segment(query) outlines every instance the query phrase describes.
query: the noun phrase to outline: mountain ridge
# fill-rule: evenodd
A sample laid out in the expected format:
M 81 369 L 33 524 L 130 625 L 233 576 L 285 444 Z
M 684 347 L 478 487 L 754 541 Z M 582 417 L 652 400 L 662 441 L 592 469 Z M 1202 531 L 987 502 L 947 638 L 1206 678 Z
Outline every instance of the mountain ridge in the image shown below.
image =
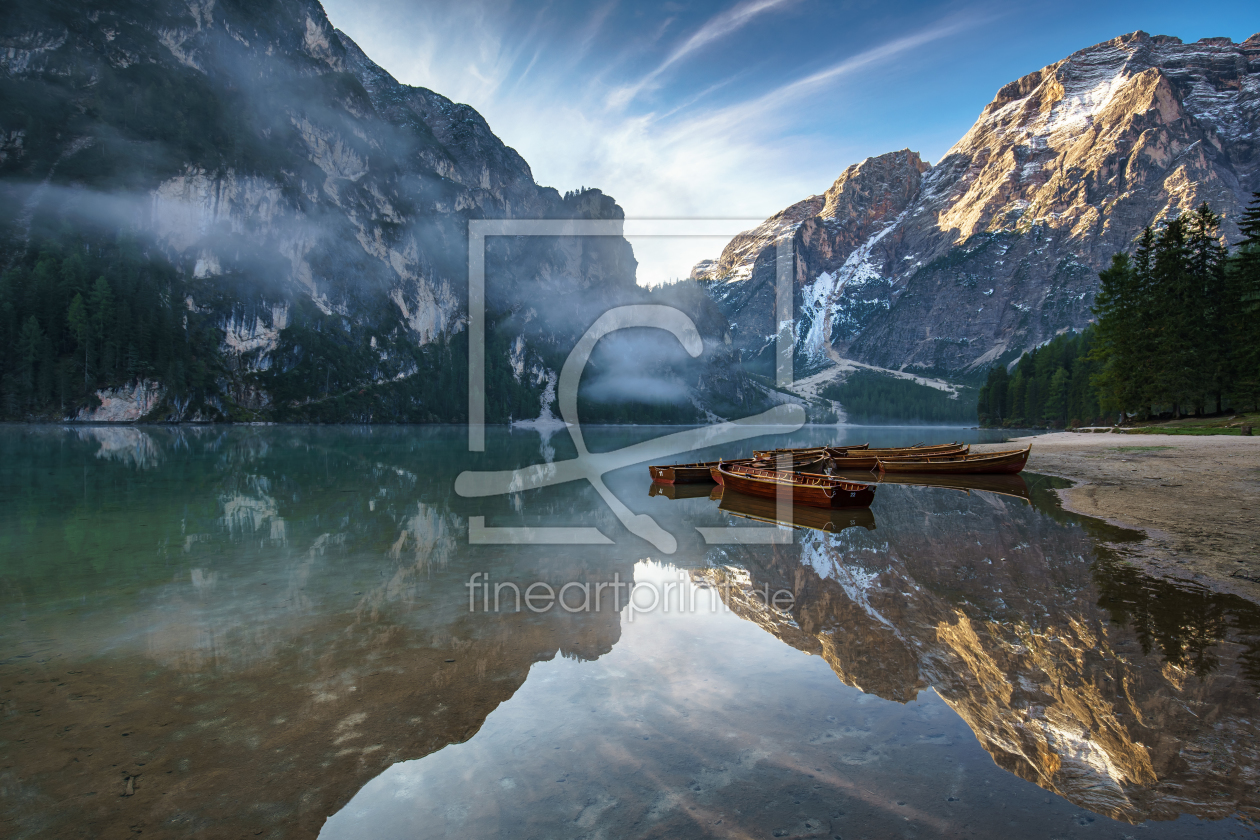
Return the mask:
M 0 373 L 0 414 L 14 418 L 102 420 L 460 421 L 466 412 L 467 222 L 479 218 L 625 218 L 615 201 L 595 188 L 567 194 L 536 183 L 525 159 L 499 139 L 479 112 L 427 89 L 401 84 L 334 27 L 315 0 L 122 2 L 56 0 L 47 4 L 7 8 L 0 18 L 0 268 Z M 634 253 L 625 238 L 497 238 L 486 243 L 488 419 L 497 423 L 547 413 L 548 386 L 574 339 L 607 307 L 662 297 L 636 285 Z M 695 420 L 707 409 L 738 410 L 757 394 L 730 365 L 722 315 L 703 295 L 687 298 L 710 351 L 697 363 L 679 352 L 656 359 L 646 374 L 686 387 L 690 402 L 646 406 L 644 412 Z M 91 312 L 83 330 L 72 327 L 67 307 L 77 293 Z M 137 323 L 166 323 L 157 345 L 137 332 Z M 193 352 L 162 350 L 181 336 L 190 346 L 199 330 Z M 119 236 L 135 241 L 130 263 L 118 253 Z M 94 299 L 91 280 L 99 274 L 107 284 Z M 137 271 L 144 290 L 128 285 Z M 71 258 L 86 253 L 86 269 Z
M 1260 187 L 1260 34 L 1238 44 L 1220 37 L 1191 44 L 1138 31 L 1084 49 L 1001 87 L 966 134 L 932 167 L 909 149 L 876 156 L 848 168 L 825 193 L 800 201 L 734 240 L 717 259 L 698 263 L 691 276 L 704 282 L 731 323 L 736 345 L 755 363 L 767 360 L 774 243 L 790 234 L 796 247 L 796 333 L 802 369 L 816 372 L 846 360 L 893 370 L 966 377 L 1089 322 L 1098 272 L 1114 252 L 1128 249 L 1140 230 L 1206 201 L 1226 217 L 1223 229 L 1230 241 L 1238 240 L 1236 221 L 1250 193 Z

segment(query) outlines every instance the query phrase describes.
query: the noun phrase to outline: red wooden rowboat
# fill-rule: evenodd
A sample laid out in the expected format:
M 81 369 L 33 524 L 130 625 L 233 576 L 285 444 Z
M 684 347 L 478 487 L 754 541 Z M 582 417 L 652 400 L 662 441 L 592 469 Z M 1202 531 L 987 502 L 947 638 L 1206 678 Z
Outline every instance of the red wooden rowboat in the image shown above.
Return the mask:
M 654 482 L 662 484 L 689 483 L 707 482 L 712 481 L 710 470 L 720 461 L 684 464 L 649 466 L 649 470 Z M 731 463 L 751 462 L 752 459 L 739 459 Z
M 814 474 L 827 474 L 833 463 L 832 459 L 825 456 L 818 457 L 811 460 L 806 460 L 810 455 L 801 454 L 795 457 L 792 462 L 787 462 L 787 458 L 781 455 L 771 459 L 747 459 L 719 462 L 714 463 L 710 468 L 710 480 L 722 486 L 723 479 L 718 467 L 723 464 L 730 466 L 734 465 L 755 467 L 759 469 L 774 471 L 782 467 L 792 471 Z M 781 458 L 787 463 L 780 463 Z
M 947 447 L 941 447 L 928 452 L 917 452 L 910 450 L 901 450 L 886 452 L 860 452 L 833 456 L 833 471 L 870 470 L 876 468 L 881 460 L 919 460 L 929 457 L 965 456 L 969 450 L 969 445 L 954 444 Z
M 724 463 L 715 468 L 724 487 L 749 495 L 778 499 L 781 491 L 787 503 L 823 508 L 868 507 L 874 499 L 875 489 L 873 485 L 852 482 L 821 475 L 762 469 L 748 465 L 729 465 Z
M 894 447 L 872 448 L 867 444 L 851 446 L 830 446 L 754 451 L 754 458 L 762 459 L 785 453 L 803 454 L 808 453 L 827 454 L 833 457 L 852 455 L 860 456 L 868 454 L 874 455 L 927 454 L 955 450 L 966 446 L 957 442 L 952 443 L 928 445 L 920 443 L 909 447 Z
M 938 456 L 912 459 L 880 459 L 878 465 L 882 472 L 896 473 L 961 475 L 966 474 L 1016 474 L 1024 469 L 1031 450 L 1030 444 L 1026 449 L 986 453 Z
M 649 470 L 654 482 L 662 484 L 674 484 L 708 482 L 713 480 L 711 469 L 723 461 L 657 466 L 649 466 Z M 813 453 L 799 453 L 785 458 L 785 466 L 790 469 L 811 470 L 820 469 L 826 459 L 825 455 Z M 753 459 L 734 459 L 724 463 L 731 464 L 756 463 L 767 468 L 778 467 L 777 461 L 757 461 Z
M 930 455 L 965 454 L 969 448 L 967 444 L 952 443 L 939 445 L 898 448 L 850 450 L 842 448 L 831 448 L 809 451 L 828 456 L 834 460 L 834 470 L 866 470 L 876 468 L 880 458 L 924 457 Z M 754 458 L 768 458 L 779 453 L 775 452 L 754 452 Z

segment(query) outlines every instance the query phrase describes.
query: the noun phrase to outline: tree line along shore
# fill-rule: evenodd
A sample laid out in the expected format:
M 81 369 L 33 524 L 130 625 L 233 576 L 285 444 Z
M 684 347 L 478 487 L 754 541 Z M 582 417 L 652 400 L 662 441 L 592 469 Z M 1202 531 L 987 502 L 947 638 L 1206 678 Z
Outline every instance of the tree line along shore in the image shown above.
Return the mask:
M 1002 364 L 991 369 L 976 402 L 981 426 L 1061 428 L 1238 413 L 1260 409 L 1260 196 L 1258 192 L 1238 225 L 1245 238 L 1231 250 L 1220 242 L 1220 219 L 1206 203 L 1193 212 L 1168 221 L 1158 229 L 1148 227 L 1139 238 L 1132 253 L 1118 253 L 1102 273 L 1094 308 L 1097 320 L 1083 331 L 1061 334 L 1046 345 L 1024 354 L 1010 371 Z
M 1206 205 L 1142 233 L 1131 253 L 1117 253 L 1101 277 L 1093 311 L 1098 319 L 1081 332 L 1066 332 L 1024 355 L 1012 366 L 994 365 L 982 387 L 962 385 L 952 393 L 864 370 L 826 386 L 818 396 L 842 404 L 850 422 L 882 423 L 912 421 L 1004 427 L 1067 428 L 1260 411 L 1260 192 L 1240 220 L 1243 240 L 1231 249 L 1220 242 L 1220 218 Z M 160 379 L 171 395 L 214 393 L 225 372 L 215 351 L 222 334 L 202 308 L 182 305 L 197 281 L 183 277 L 167 259 L 127 239 L 59 229 L 35 243 L 0 278 L 0 418 L 58 419 L 93 400 L 96 390 L 146 378 Z M 415 369 L 441 372 L 379 387 L 351 388 L 350 366 L 334 340 L 345 319 L 324 317 L 297 306 L 276 350 L 281 363 L 248 376 L 276 397 L 277 403 L 303 406 L 268 419 L 325 423 L 356 407 L 342 405 L 347 399 L 364 403 L 360 411 L 404 422 L 448 422 L 461 420 L 465 393 L 460 335 L 444 345 L 413 349 Z M 639 402 L 601 403 L 584 397 L 581 414 L 591 422 L 694 423 L 702 420 L 694 406 Z M 493 415 L 501 421 L 537 412 L 537 395 L 514 380 L 507 364 L 491 364 L 486 376 Z M 505 360 L 510 337 L 491 327 L 487 359 Z M 252 419 L 221 394 L 226 419 Z M 375 393 L 403 387 L 407 394 Z

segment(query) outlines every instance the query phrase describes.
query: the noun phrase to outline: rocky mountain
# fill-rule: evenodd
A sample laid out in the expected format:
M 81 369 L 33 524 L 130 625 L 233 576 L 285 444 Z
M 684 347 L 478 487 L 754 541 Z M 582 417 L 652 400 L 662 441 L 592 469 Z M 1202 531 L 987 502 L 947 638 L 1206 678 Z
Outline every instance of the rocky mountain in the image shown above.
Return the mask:
M 1000 362 L 1005 363 L 1065 330 L 1088 324 L 1099 271 L 1116 251 L 1129 250 L 1141 230 L 1206 202 L 1224 217 L 1223 232 L 1236 241 L 1237 218 L 1260 183 L 1260 33 L 1241 44 L 1217 37 L 1186 44 L 1175 38 L 1134 32 L 1077 53 L 1002 87 L 969 131 L 933 166 L 909 149 L 888 153 L 848 167 L 825 193 L 796 203 L 731 242 L 717 260 L 701 262 L 694 270 L 732 323 L 732 337 L 745 356 L 770 362 L 775 243 L 790 235 L 796 247 L 796 327 L 801 364 L 812 373 L 861 365 L 962 378 Z
M 612 199 L 593 189 L 567 194 L 536 184 L 526 161 L 498 138 L 478 112 L 432 91 L 399 83 L 332 25 L 316 0 L 162 0 L 142 3 L 59 0 L 37 4 L 8 4 L 0 14 L 0 327 L 0 415 L 92 419 L 459 420 L 466 410 L 468 221 L 473 219 L 572 218 L 617 220 L 624 216 Z M 488 420 L 503 421 L 546 413 L 548 386 L 575 337 L 610 305 L 655 299 L 635 284 L 635 259 L 624 238 L 536 238 L 487 241 Z M 680 404 L 661 411 L 698 418 L 706 408 L 741 405 L 744 385 L 729 363 L 724 318 L 703 294 L 684 294 L 712 350 L 700 360 L 658 357 L 646 374 L 684 385 Z

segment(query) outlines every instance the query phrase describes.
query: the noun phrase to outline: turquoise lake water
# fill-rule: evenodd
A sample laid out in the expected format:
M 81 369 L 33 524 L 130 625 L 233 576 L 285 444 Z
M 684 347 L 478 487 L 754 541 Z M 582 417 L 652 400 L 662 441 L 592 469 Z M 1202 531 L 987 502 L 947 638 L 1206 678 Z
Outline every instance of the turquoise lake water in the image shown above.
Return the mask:
M 1222 837 L 1253 833 L 1259 805 L 1260 611 L 1245 601 L 1150 580 L 1123 561 L 1130 534 L 1062 512 L 1053 491 L 1063 481 L 1026 473 L 1021 484 L 979 490 L 882 484 L 868 514 L 794 515 L 795 529 L 776 528 L 766 509 L 706 487 L 653 488 L 643 463 L 608 473 L 607 490 L 635 515 L 647 515 L 676 541 L 672 553 L 632 534 L 586 480 L 474 499 L 454 491 L 459 473 L 562 463 L 576 454 L 565 432 L 487 429 L 485 453 L 468 453 L 466 430 L 455 427 L 70 427 L 0 426 L 0 835 L 16 837 L 324 837 L 328 838 L 915 837 Z M 681 456 L 688 461 L 784 445 L 1002 440 L 1002 433 L 967 429 L 813 427 Z M 597 528 L 605 544 L 496 544 L 507 528 Z M 676 429 L 611 427 L 585 430 L 592 451 L 611 451 Z M 518 601 L 531 586 L 569 600 Z

